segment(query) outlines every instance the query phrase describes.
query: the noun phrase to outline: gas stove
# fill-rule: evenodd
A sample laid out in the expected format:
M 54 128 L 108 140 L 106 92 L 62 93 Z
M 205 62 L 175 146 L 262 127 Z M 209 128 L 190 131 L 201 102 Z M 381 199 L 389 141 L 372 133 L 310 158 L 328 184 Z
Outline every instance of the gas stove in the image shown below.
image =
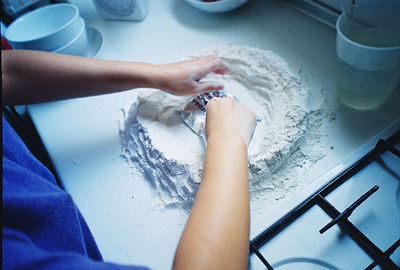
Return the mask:
M 249 269 L 285 269 L 318 270 L 325 269 L 332 270 L 363 269 L 400 269 L 400 120 L 391 127 L 367 143 L 341 164 L 321 177 L 324 185 L 307 194 L 313 194 L 300 204 L 296 203 L 282 209 L 292 209 L 271 225 L 266 220 L 266 229 L 250 240 L 250 262 Z M 294 6 L 308 15 L 333 28 L 340 12 L 336 7 L 325 5 L 336 1 L 324 1 L 311 0 L 299 1 L 287 0 Z M 271 219 L 275 220 L 272 214 Z
M 345 269 L 400 269 L 400 136 L 400 129 L 396 124 L 391 136 L 386 139 L 379 139 L 375 146 L 371 150 L 340 173 L 314 194 L 250 241 L 250 269 Z

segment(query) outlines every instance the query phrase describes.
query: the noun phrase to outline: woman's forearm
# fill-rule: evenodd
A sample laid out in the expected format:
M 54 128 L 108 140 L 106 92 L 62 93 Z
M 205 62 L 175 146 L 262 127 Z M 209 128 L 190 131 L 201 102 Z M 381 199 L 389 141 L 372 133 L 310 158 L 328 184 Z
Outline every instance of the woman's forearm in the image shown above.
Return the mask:
M 98 60 L 37 51 L 2 51 L 2 74 L 3 88 L 2 92 L 4 105 L 26 104 L 94 95 L 109 93 L 140 87 L 154 87 L 153 79 L 154 67 L 150 64 Z
M 174 269 L 247 269 L 248 259 L 250 215 L 249 210 L 249 194 L 246 145 L 243 139 L 234 137 L 230 138 L 209 137 L 203 178 L 192 211 L 181 238 L 174 260 Z

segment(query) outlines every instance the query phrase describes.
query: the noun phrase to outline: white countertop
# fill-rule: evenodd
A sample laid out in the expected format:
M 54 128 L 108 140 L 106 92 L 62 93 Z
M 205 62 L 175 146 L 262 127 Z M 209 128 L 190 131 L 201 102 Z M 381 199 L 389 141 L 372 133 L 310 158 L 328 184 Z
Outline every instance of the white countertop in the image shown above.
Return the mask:
M 310 173 L 310 178 L 315 178 L 344 159 L 371 138 L 400 119 L 400 89 L 396 90 L 388 102 L 376 110 L 364 112 L 349 109 L 339 101 L 335 84 L 335 31 L 279 1 L 252 0 L 240 9 L 224 14 L 209 14 L 196 10 L 181 0 L 150 0 L 149 14 L 143 22 L 121 21 L 105 21 L 98 17 L 92 1 L 70 0 L 78 6 L 85 21 L 101 31 L 106 41 L 98 58 L 105 59 L 159 63 L 175 62 L 200 49 L 217 44 L 230 44 L 251 46 L 273 51 L 287 61 L 290 67 L 296 70 L 300 68 L 308 75 L 312 87 L 323 88 L 330 109 L 336 113 L 336 119 L 325 127 L 326 136 L 322 140 L 324 144 L 334 146 Z M 147 182 L 120 157 L 121 149 L 119 134 L 119 122 L 122 118 L 121 108 L 127 108 L 134 100 L 135 90 L 117 94 L 34 105 L 28 107 L 28 111 L 41 137 L 64 187 L 70 193 L 86 219 L 91 230 L 106 261 L 121 263 L 146 265 L 154 269 L 166 269 L 170 267 L 177 243 L 187 218 L 186 214 L 176 209 L 160 209 L 152 203 L 152 192 Z M 276 218 L 264 212 L 263 216 L 252 212 L 252 238 Z

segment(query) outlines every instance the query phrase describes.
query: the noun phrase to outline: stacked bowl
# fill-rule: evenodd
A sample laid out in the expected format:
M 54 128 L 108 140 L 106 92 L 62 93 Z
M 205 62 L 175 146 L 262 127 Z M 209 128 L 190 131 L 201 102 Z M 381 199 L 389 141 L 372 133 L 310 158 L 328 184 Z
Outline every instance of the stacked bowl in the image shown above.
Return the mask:
M 189 4 L 203 11 L 214 13 L 217 13 L 230 11 L 239 7 L 243 5 L 249 1 L 250 0 L 186 0 Z
M 7 29 L 5 33 L 5 37 L 14 49 L 39 50 L 78 56 L 85 56 L 88 50 L 88 39 L 84 20 L 80 17 L 79 10 L 75 5 L 67 4 L 54 4 L 45 6 L 27 13 L 16 19 Z

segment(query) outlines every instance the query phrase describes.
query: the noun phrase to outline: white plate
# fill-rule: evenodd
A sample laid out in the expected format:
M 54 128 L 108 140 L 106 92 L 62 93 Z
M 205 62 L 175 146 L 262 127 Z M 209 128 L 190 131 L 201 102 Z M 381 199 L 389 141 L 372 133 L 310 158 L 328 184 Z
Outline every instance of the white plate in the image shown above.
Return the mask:
M 90 58 L 97 58 L 104 44 L 104 39 L 102 33 L 96 28 L 92 26 L 88 25 L 86 26 L 88 41 L 88 50 L 85 57 Z

